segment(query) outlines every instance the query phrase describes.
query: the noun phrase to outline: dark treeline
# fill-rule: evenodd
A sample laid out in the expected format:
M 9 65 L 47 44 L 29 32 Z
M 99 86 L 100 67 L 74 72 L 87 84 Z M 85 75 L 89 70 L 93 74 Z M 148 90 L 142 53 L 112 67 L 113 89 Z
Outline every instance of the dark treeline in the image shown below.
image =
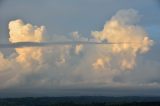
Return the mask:
M 87 97 L 83 96 L 85 97 L 43 97 L 35 98 L 31 97 L 25 98 L 8 98 L 0 99 L 0 106 L 160 106 L 160 97 Z

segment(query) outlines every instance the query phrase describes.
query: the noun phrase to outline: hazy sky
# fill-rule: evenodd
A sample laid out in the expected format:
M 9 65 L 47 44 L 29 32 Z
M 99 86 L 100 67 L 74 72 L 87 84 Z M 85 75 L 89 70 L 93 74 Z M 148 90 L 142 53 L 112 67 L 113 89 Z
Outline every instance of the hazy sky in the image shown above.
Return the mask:
M 42 42 L 65 41 L 76 39 L 88 39 L 88 38 L 102 41 L 117 42 L 136 42 L 135 44 L 113 45 L 63 45 L 41 48 L 20 48 L 4 49 L 0 48 L 0 96 L 3 97 L 26 96 L 50 96 L 91 95 L 119 96 L 120 95 L 156 95 L 160 96 L 160 55 L 159 57 L 160 51 L 160 35 L 160 4 L 158 0 L 0 0 L 0 44 L 6 43 L 25 42 Z M 138 42 L 143 44 L 136 43 Z

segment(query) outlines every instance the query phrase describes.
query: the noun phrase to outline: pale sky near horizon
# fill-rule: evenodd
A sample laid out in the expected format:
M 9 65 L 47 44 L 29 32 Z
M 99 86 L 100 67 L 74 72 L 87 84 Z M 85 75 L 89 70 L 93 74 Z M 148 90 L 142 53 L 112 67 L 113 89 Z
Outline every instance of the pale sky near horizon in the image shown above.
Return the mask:
M 82 38 L 94 38 L 100 40 L 106 40 L 111 42 L 132 41 L 145 42 L 145 45 L 128 45 L 118 46 L 114 45 L 110 46 L 93 46 L 77 45 L 69 46 L 65 45 L 63 46 L 56 46 L 52 48 L 31 48 L 9 49 L 0 49 L 0 93 L 0 97 L 31 96 L 79 96 L 83 95 L 100 96 L 135 96 L 137 95 L 160 96 L 160 76 L 159 78 L 160 70 L 160 20 L 160 2 L 156 0 L 82 0 L 0 0 L 0 44 L 7 43 L 12 43 L 22 41 L 34 41 L 38 42 L 49 41 L 65 41 L 69 39 L 74 39 L 71 37 Z M 151 44 L 151 39 L 155 43 Z

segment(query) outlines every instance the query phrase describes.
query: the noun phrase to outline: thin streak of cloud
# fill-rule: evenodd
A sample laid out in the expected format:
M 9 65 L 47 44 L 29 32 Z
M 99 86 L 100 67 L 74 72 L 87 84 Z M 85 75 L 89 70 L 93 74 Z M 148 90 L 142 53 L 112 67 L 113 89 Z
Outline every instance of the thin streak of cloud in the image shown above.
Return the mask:
M 78 41 L 65 41 L 61 42 L 20 42 L 12 43 L 4 44 L 0 44 L 0 48 L 18 48 L 33 47 L 47 47 L 57 45 L 77 45 L 81 44 L 86 45 L 98 45 L 96 44 L 101 45 L 106 45 L 121 44 L 140 44 L 140 42 L 92 42 Z

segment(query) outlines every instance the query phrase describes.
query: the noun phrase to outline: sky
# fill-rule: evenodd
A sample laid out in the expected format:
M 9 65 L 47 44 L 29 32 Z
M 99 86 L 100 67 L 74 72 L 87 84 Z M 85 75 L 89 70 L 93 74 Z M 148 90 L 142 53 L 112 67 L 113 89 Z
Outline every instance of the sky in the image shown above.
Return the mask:
M 0 48 L 0 97 L 16 97 L 39 96 L 118 96 L 160 96 L 160 80 L 159 76 L 160 72 L 160 56 L 159 58 L 160 50 L 160 29 L 160 12 L 159 14 L 160 6 L 160 2 L 157 0 L 136 0 L 132 1 L 126 0 L 44 0 L 0 0 L 0 44 L 8 44 L 12 45 L 21 42 L 41 43 L 46 42 L 63 42 L 76 40 L 79 41 L 88 41 L 88 40 L 96 42 L 129 42 L 122 44 L 100 45 L 92 44 L 88 45 L 84 44 L 72 44 L 56 45 L 41 47 L 35 47 L 31 43 L 31 47 L 23 47 L 18 48 L 14 47 L 8 48 Z

